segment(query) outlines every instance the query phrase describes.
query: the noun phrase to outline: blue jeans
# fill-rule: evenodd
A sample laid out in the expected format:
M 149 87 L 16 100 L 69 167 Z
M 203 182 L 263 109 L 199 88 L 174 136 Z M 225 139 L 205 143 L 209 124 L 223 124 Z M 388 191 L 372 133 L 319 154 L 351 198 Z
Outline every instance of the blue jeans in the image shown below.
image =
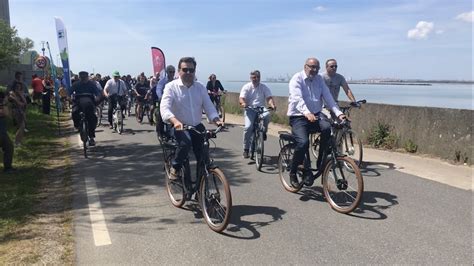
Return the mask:
M 190 148 L 192 147 L 195 155 L 196 160 L 199 162 L 201 158 L 203 147 L 203 136 L 191 130 L 177 130 L 172 127 L 170 134 L 175 138 L 178 145 L 175 153 L 175 157 L 172 161 L 172 165 L 175 169 L 180 170 L 185 160 L 187 159 Z M 197 130 L 202 132 L 206 130 L 203 124 L 196 125 Z
M 298 165 L 300 165 L 303 163 L 305 154 L 309 148 L 309 134 L 319 132 L 321 133 L 320 144 L 319 152 L 317 162 L 317 168 L 320 169 L 322 160 L 325 156 L 323 152 L 325 152 L 328 146 L 328 142 L 330 137 L 331 131 L 331 126 L 329 122 L 324 120 L 318 120 L 314 122 L 309 122 L 305 116 L 291 116 L 289 119 L 290 125 L 292 128 L 292 133 L 295 137 L 296 141 L 296 145 L 293 158 L 293 162 L 290 171 L 292 173 L 296 173 Z M 317 113 L 316 116 L 321 117 L 325 117 L 325 115 L 321 113 Z
M 254 126 L 253 124 L 257 115 L 256 111 L 251 109 L 247 109 L 244 114 L 245 122 L 244 130 L 243 135 L 243 146 L 244 150 L 249 150 L 253 135 Z M 263 113 L 264 121 L 265 132 L 267 132 L 269 121 L 270 123 L 270 114 L 266 108 L 265 107 L 265 112 Z

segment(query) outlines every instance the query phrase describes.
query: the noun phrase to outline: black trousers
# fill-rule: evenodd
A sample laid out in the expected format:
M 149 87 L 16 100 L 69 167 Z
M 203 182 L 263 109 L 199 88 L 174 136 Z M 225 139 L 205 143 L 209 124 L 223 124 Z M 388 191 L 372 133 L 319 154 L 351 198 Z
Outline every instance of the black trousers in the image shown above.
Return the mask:
M 4 154 L 3 155 L 3 163 L 4 169 L 7 169 L 12 168 L 12 163 L 14 150 L 14 146 L 7 133 L 5 132 L 4 134 L 0 133 L 0 147 L 1 147 Z
M 95 103 L 91 98 L 87 97 L 82 97 L 78 99 L 77 99 L 74 104 L 72 108 L 72 116 L 74 123 L 75 128 L 79 127 L 80 119 L 80 111 L 84 112 L 85 116 L 85 120 L 86 119 L 88 123 L 89 133 L 89 137 L 91 138 L 95 138 L 95 131 L 97 123 L 97 117 L 95 113 Z

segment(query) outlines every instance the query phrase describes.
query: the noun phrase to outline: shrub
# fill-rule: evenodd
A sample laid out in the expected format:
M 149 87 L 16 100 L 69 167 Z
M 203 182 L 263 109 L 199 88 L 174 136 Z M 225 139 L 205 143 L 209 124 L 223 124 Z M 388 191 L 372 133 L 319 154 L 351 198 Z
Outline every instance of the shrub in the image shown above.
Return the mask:
M 418 145 L 417 145 L 410 139 L 406 141 L 404 147 L 405 150 L 410 153 L 415 153 L 417 151 Z
M 391 133 L 391 126 L 382 122 L 378 122 L 372 129 L 368 137 L 368 143 L 377 148 L 383 148 L 392 149 L 396 147 L 397 146 L 398 138 L 395 134 Z

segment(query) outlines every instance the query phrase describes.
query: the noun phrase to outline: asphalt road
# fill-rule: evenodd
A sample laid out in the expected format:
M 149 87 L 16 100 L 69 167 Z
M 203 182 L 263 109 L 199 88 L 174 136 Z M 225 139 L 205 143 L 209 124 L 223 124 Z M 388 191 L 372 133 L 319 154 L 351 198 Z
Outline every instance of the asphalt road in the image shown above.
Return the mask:
M 131 117 L 125 120 L 125 133 L 120 135 L 105 127 L 97 128 L 97 146 L 90 149 L 89 158 L 84 159 L 79 148 L 77 135 L 71 136 L 73 150 L 74 210 L 74 227 L 76 246 L 76 261 L 78 265 L 217 264 L 275 265 L 290 264 L 420 264 L 472 264 L 473 241 L 472 236 L 472 191 L 463 190 L 386 168 L 391 164 L 380 157 L 376 164 L 369 162 L 364 172 L 365 190 L 362 204 L 353 214 L 345 215 L 334 212 L 324 200 L 319 178 L 313 187 L 294 194 L 285 191 L 278 178 L 276 160 L 279 148 L 277 138 L 269 136 L 266 146 L 266 163 L 261 172 L 257 172 L 253 163 L 242 158 L 241 137 L 243 128 L 239 125 L 229 125 L 228 130 L 218 135 L 213 156 L 231 184 L 233 206 L 230 224 L 222 234 L 215 233 L 207 227 L 196 204 L 186 205 L 186 209 L 179 209 L 172 206 L 166 194 L 161 150 L 152 126 L 145 124 L 140 125 Z

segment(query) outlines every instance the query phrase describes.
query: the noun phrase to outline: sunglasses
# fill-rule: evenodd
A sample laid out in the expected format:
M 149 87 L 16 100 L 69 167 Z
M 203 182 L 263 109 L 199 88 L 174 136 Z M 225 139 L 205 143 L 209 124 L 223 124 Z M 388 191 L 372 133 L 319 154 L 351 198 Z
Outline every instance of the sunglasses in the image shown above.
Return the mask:
M 338 67 L 338 65 L 330 65 L 332 66 L 328 66 L 333 69 L 337 69 Z
M 181 71 L 185 73 L 194 73 L 195 71 L 195 69 L 193 68 L 182 68 Z
M 307 67 L 311 69 L 320 69 L 320 67 L 316 65 L 310 65 L 306 64 Z

